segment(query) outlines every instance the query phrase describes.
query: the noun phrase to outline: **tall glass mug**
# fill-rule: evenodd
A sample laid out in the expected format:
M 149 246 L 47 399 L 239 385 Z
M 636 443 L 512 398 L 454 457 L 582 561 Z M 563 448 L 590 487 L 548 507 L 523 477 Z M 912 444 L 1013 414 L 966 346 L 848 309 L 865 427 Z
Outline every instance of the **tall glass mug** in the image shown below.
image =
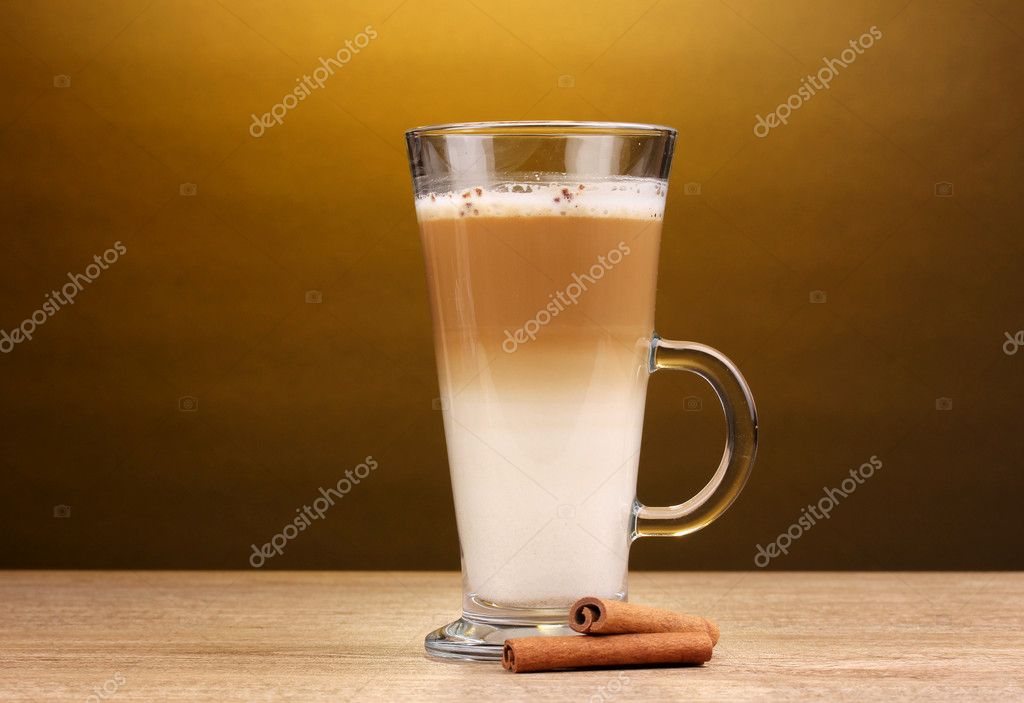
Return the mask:
M 408 131 L 407 140 L 432 309 L 441 402 L 462 556 L 463 616 L 427 636 L 426 649 L 437 656 L 474 659 L 499 658 L 502 641 L 512 636 L 568 634 L 567 607 L 582 595 L 626 599 L 629 545 L 639 537 L 684 535 L 708 525 L 734 501 L 750 473 L 756 449 L 756 412 L 748 386 L 735 366 L 718 351 L 700 344 L 662 340 L 653 329 L 661 225 L 676 131 L 664 127 L 615 123 L 499 122 L 431 126 Z M 720 397 L 729 432 L 722 460 L 708 484 L 690 500 L 667 507 L 648 507 L 636 501 L 636 485 L 648 375 L 659 370 L 687 371 L 703 377 Z

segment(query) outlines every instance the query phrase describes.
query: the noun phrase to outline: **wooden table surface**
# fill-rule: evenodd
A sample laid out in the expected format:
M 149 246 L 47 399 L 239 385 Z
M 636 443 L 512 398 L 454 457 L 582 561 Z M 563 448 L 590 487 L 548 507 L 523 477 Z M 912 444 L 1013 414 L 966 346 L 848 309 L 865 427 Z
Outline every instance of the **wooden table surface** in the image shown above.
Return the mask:
M 495 663 L 456 663 L 429 659 L 421 642 L 427 631 L 455 617 L 460 603 L 460 578 L 454 573 L 382 572 L 10 572 L 0 572 L 0 701 L 132 701 L 143 700 L 208 701 L 426 700 L 431 699 L 563 701 L 814 699 L 1024 700 L 1024 573 L 636 573 L 631 576 L 631 600 L 705 615 L 718 621 L 723 631 L 713 659 L 703 667 L 589 671 L 512 675 Z

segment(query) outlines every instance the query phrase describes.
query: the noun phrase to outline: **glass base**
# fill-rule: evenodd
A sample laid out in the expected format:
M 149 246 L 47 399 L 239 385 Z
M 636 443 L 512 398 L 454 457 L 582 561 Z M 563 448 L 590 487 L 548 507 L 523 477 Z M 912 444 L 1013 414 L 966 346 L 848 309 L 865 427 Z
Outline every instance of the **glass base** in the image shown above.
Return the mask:
M 578 635 L 566 624 L 495 624 L 476 621 L 463 617 L 428 634 L 425 639 L 425 647 L 428 654 L 441 658 L 476 661 L 500 661 L 502 654 L 503 644 L 506 639 L 531 636 L 553 636 Z

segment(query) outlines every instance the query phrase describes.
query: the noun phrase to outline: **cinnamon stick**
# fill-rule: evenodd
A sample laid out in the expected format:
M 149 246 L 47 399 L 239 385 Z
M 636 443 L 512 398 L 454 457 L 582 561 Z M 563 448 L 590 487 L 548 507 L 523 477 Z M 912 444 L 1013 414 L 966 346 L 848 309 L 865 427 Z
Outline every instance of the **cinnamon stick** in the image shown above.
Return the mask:
M 599 634 L 604 635 L 632 633 L 687 632 L 706 632 L 710 638 L 713 645 L 718 643 L 720 632 L 716 624 L 702 617 L 684 614 L 654 607 L 592 597 L 586 597 L 576 601 L 570 609 L 569 623 L 573 630 L 586 634 Z
M 653 664 L 701 664 L 711 659 L 713 644 L 706 632 L 669 632 L 665 633 L 626 634 L 603 637 L 575 636 L 529 637 L 505 640 L 501 662 L 506 670 L 519 673 L 602 666 L 619 666 Z

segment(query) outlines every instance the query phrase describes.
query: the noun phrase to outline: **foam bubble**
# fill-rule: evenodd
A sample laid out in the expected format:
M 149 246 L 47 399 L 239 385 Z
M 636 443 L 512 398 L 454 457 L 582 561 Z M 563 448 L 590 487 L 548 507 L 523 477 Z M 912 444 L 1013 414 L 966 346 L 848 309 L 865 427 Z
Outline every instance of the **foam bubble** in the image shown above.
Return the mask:
M 653 179 L 623 179 L 615 180 L 565 182 L 561 183 L 511 182 L 489 187 L 472 187 L 458 190 L 421 195 L 416 198 L 416 209 L 419 220 L 438 220 L 471 217 L 518 217 L 561 216 L 660 220 L 663 216 L 667 187 L 666 181 Z

